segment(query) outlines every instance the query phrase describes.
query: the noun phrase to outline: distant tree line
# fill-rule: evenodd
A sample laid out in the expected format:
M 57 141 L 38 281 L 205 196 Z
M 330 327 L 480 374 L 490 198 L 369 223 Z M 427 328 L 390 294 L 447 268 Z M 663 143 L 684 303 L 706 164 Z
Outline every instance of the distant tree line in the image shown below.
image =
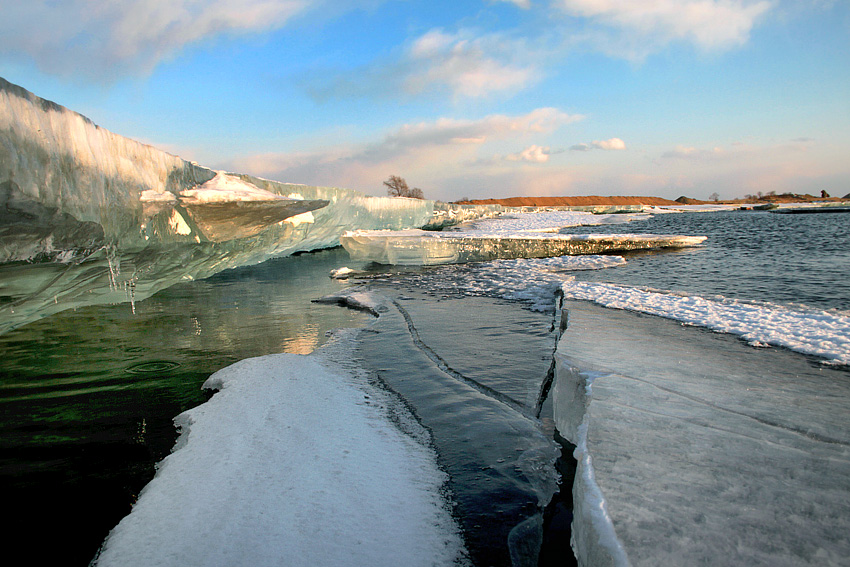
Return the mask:
M 416 187 L 410 188 L 404 179 L 395 175 L 391 175 L 388 180 L 383 182 L 383 185 L 387 187 L 387 192 L 390 197 L 403 197 L 419 199 L 424 199 L 424 195 L 422 190 Z

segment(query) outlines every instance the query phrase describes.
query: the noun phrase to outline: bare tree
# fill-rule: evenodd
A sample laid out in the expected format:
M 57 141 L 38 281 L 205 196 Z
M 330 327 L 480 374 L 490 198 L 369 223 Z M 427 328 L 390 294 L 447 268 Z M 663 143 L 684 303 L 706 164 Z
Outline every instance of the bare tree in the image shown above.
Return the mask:
M 409 192 L 409 187 L 404 179 L 395 175 L 391 175 L 388 180 L 382 183 L 387 187 L 387 193 L 389 196 L 396 197 L 406 196 Z
M 720 196 L 719 195 L 717 192 L 713 192 L 709 197 L 709 200 L 715 201 L 715 202 L 719 201 Z
M 383 182 L 383 183 L 387 188 L 388 195 L 394 197 L 404 197 L 420 199 L 424 199 L 424 195 L 422 190 L 415 187 L 411 189 L 403 178 L 395 175 L 391 175 L 388 180 Z

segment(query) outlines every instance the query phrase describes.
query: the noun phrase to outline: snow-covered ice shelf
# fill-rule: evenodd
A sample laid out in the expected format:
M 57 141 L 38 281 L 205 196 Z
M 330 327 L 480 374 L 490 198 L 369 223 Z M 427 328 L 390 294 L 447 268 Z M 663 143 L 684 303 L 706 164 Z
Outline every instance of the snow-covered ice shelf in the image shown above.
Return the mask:
M 522 258 L 545 258 L 569 255 L 585 255 L 648 249 L 695 246 L 703 242 L 706 237 L 700 236 L 633 234 L 598 234 L 576 235 L 558 234 L 560 228 L 572 226 L 620 224 L 646 216 L 639 214 L 631 215 L 599 214 L 571 211 L 550 211 L 533 213 L 519 213 L 504 217 L 479 221 L 468 227 L 439 232 L 418 230 L 355 230 L 344 232 L 339 241 L 354 259 L 385 264 L 408 265 L 433 265 Z
M 619 234 L 566 235 L 531 231 L 510 235 L 469 232 L 434 232 L 417 230 L 389 231 L 384 230 L 372 231 L 348 231 L 340 237 L 340 242 L 353 259 L 384 264 L 411 265 L 433 265 L 455 263 L 478 262 L 500 259 L 529 258 L 542 258 L 567 255 L 597 254 L 635 250 L 688 247 L 700 244 L 706 238 L 699 236 Z
M 463 541 L 448 506 L 443 488 L 446 476 L 437 466 L 434 451 L 424 442 L 427 432 L 408 430 L 416 425 L 412 416 L 406 434 L 390 419 L 388 406 L 396 403 L 345 362 L 351 356 L 349 339 L 340 338 L 310 355 L 281 354 L 243 360 L 210 376 L 204 387 L 220 390 L 210 401 L 175 418 L 182 431 L 175 450 L 160 464 L 155 478 L 142 492 L 131 513 L 114 528 L 95 563 L 99 566 L 307 566 L 326 565 L 414 566 L 463 565 Z
M 574 487 L 575 516 L 572 543 L 581 565 L 761 565 L 766 566 L 847 565 L 850 549 L 850 413 L 850 380 L 845 370 L 815 366 L 795 353 L 754 348 L 729 336 L 692 328 L 685 331 L 677 322 L 569 301 L 569 325 L 559 340 L 552 402 L 558 431 L 577 445 L 578 470 Z

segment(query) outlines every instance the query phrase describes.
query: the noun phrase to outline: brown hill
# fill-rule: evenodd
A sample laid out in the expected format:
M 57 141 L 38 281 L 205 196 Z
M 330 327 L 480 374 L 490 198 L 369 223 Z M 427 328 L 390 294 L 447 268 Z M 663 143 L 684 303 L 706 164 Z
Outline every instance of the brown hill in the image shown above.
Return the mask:
M 565 206 L 625 205 L 676 205 L 676 201 L 655 197 L 631 196 L 567 196 L 563 197 L 514 197 L 499 199 L 476 199 L 457 202 L 461 204 L 496 204 L 513 207 L 532 206 L 544 207 Z

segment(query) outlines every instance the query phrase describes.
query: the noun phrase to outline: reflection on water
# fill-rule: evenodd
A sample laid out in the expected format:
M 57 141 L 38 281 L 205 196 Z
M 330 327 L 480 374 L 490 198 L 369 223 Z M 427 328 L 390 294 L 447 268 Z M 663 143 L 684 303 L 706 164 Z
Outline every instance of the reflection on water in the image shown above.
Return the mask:
M 136 304 L 98 305 L 68 310 L 0 335 L 0 405 L 3 414 L 0 423 L 0 493 L 7 515 L 15 519 L 7 539 L 28 550 L 34 562 L 60 562 L 66 565 L 87 564 L 107 533 L 128 511 L 137 494 L 154 473 L 154 464 L 169 453 L 176 436 L 171 420 L 177 414 L 204 401 L 210 395 L 200 390 L 201 383 L 215 370 L 244 358 L 278 352 L 307 353 L 325 342 L 328 329 L 363 325 L 369 316 L 359 312 L 309 302 L 348 285 L 326 276 L 330 270 L 350 263 L 345 252 L 339 249 L 269 261 L 260 265 L 221 273 L 209 279 L 178 284 Z

